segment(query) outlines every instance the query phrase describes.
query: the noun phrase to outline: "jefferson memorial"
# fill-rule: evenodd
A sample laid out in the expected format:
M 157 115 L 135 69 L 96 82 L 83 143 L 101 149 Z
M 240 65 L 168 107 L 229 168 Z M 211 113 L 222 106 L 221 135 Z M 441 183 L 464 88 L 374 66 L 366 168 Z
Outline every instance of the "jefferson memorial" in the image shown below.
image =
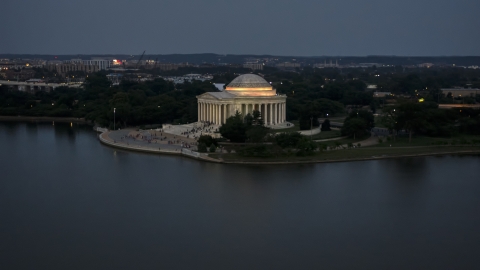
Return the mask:
M 201 95 L 197 96 L 198 104 L 198 122 L 207 121 L 219 125 L 225 123 L 227 118 L 234 115 L 237 111 L 244 116 L 250 113 L 251 115 L 254 110 L 260 111 L 262 117 L 266 125 L 272 126 L 282 124 L 286 122 L 285 114 L 286 108 L 286 95 L 278 95 L 271 85 L 260 76 L 253 74 L 245 74 L 237 77 L 231 83 L 227 85 L 225 91 L 221 92 L 208 92 Z

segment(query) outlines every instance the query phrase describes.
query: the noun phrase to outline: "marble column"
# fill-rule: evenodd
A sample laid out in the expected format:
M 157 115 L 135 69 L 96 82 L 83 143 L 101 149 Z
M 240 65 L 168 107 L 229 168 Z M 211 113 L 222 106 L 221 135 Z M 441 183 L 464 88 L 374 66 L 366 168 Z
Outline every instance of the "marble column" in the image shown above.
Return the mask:
M 284 112 L 283 107 L 283 103 L 280 103 L 280 112 L 281 110 L 280 115 L 280 123 L 283 123 L 283 116 Z
M 212 104 L 210 103 L 208 104 L 209 108 L 209 120 L 207 121 L 212 122 L 213 118 L 213 111 Z
M 277 119 L 277 123 L 280 124 L 280 103 L 277 103 L 277 113 L 278 111 Z
M 222 124 L 225 124 L 226 123 L 227 115 L 227 109 L 228 105 L 226 104 L 221 105 L 223 106 L 223 119 Z
M 273 112 L 272 108 L 272 104 L 270 102 L 269 107 L 269 124 L 272 125 L 272 110 Z
M 214 112 L 214 117 L 213 121 L 216 126 L 217 123 L 217 117 L 218 115 L 217 104 L 213 104 Z
M 277 114 L 275 112 L 275 103 L 272 103 L 272 118 L 273 118 L 272 120 L 272 124 L 276 124 L 275 117 L 277 117 Z

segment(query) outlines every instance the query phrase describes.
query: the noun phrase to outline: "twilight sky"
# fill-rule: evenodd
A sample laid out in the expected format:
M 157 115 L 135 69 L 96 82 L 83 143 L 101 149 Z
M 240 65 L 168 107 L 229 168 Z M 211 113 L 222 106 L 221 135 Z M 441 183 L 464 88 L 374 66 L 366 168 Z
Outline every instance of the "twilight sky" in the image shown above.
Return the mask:
M 300 56 L 316 56 L 327 55 L 350 56 L 382 55 L 422 56 L 480 55 L 480 0 L 276 0 L 34 0 L 1 0 L 0 7 L 0 53 L 63 54 L 107 54 L 111 53 L 140 54 L 144 49 L 150 54 L 194 53 L 295 55 Z

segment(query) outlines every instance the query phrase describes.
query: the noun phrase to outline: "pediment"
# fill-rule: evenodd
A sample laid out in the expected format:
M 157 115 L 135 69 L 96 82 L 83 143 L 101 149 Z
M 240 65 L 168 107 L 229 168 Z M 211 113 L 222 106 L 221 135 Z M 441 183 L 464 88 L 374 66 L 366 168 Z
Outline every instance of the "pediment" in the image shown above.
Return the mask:
M 207 99 L 214 100 L 218 100 L 218 98 L 217 98 L 209 93 L 210 92 L 207 92 L 202 94 L 198 96 L 197 95 L 197 99 L 202 99 L 209 100 Z

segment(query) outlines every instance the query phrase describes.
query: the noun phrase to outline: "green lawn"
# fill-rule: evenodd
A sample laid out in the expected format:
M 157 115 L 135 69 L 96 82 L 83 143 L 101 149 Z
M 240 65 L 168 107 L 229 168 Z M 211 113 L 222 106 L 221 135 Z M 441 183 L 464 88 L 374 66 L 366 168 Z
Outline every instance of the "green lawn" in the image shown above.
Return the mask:
M 480 136 L 466 135 L 459 135 L 449 138 L 438 138 L 423 136 L 413 136 L 410 143 L 408 136 L 404 136 L 400 137 L 397 136 L 395 142 L 392 137 L 388 140 L 384 138 L 382 143 L 380 143 L 372 147 L 405 147 L 420 146 L 443 145 L 468 145 L 473 143 L 476 141 L 480 141 Z
M 356 137 L 355 139 L 351 138 L 347 138 L 339 140 L 337 140 L 329 142 L 323 142 L 326 143 L 329 145 L 342 144 L 347 144 L 351 143 L 355 145 L 358 143 L 367 139 L 371 136 L 370 135 L 369 133 L 368 135 L 360 137 Z
M 341 137 L 341 135 L 340 130 L 332 130 L 330 131 L 322 131 L 318 134 L 313 135 L 311 138 L 314 140 L 331 139 L 329 138 Z

